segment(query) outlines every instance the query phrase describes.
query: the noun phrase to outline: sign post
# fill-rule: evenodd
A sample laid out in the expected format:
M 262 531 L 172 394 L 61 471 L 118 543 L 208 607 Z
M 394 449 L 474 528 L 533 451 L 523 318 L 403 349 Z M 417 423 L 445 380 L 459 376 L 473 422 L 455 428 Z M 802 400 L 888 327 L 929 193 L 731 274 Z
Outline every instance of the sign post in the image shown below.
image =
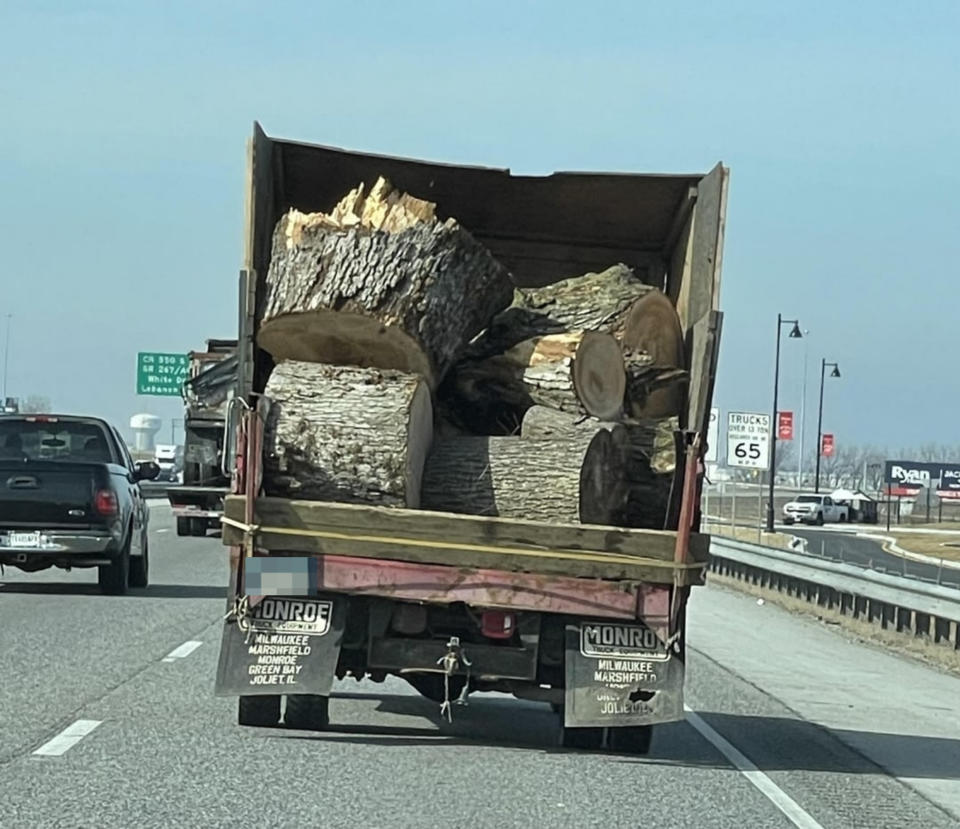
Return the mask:
M 180 396 L 183 383 L 188 379 L 189 359 L 186 354 L 170 353 L 140 352 L 137 356 L 137 394 L 157 396 Z

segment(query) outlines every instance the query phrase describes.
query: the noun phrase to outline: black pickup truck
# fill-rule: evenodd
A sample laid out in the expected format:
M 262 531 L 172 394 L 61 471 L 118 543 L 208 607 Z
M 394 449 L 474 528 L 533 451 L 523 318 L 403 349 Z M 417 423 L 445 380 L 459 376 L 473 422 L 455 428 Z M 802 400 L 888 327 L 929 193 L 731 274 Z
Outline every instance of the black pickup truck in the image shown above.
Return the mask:
M 148 510 L 138 482 L 156 478 L 160 467 L 153 461 L 134 463 L 117 429 L 97 418 L 39 414 L 35 415 L 0 415 L 0 563 L 31 572 L 52 567 L 66 568 L 98 566 L 98 582 L 103 593 L 122 594 L 128 587 L 146 587 L 148 582 Z

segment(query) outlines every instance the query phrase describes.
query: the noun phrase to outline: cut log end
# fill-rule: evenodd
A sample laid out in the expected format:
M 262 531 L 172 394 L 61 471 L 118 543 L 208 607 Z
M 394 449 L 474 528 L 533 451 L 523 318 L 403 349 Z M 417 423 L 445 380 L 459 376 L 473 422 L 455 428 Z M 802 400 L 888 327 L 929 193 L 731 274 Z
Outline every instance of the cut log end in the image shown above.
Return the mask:
M 573 380 L 579 402 L 587 413 L 601 420 L 615 419 L 622 410 L 626 385 L 626 378 L 620 346 L 612 336 L 595 332 L 587 332 L 583 336 L 575 355 L 573 365 Z
M 418 344 L 407 334 L 398 327 L 384 324 L 371 316 L 332 310 L 318 309 L 311 311 L 282 315 L 263 322 L 257 336 L 258 345 L 270 354 L 278 362 L 287 360 L 395 370 L 419 375 L 432 384 L 432 373 L 428 358 Z

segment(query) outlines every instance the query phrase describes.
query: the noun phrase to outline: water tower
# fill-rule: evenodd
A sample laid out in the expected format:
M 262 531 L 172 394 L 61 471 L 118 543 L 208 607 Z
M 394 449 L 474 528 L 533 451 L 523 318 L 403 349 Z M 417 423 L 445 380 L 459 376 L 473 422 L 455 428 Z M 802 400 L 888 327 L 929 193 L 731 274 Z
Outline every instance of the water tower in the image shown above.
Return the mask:
M 130 428 L 135 437 L 135 451 L 140 452 L 152 453 L 155 448 L 155 437 L 161 428 L 162 420 L 156 415 L 141 413 L 130 417 Z

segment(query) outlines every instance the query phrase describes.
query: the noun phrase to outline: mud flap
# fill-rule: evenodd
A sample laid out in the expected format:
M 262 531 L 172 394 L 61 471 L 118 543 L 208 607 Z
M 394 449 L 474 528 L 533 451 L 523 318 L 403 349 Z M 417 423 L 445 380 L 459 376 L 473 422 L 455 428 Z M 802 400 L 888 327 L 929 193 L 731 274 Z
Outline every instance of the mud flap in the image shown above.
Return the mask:
M 224 625 L 215 689 L 219 696 L 294 694 L 330 695 L 342 642 L 348 601 L 341 595 L 321 595 L 308 598 L 266 596 L 239 621 L 231 617 Z
M 683 688 L 684 675 L 683 642 L 668 650 L 660 635 L 641 623 L 621 624 L 603 620 L 594 621 L 581 620 L 565 625 L 565 686 L 564 726 L 569 727 L 609 727 L 648 725 L 684 719 Z

